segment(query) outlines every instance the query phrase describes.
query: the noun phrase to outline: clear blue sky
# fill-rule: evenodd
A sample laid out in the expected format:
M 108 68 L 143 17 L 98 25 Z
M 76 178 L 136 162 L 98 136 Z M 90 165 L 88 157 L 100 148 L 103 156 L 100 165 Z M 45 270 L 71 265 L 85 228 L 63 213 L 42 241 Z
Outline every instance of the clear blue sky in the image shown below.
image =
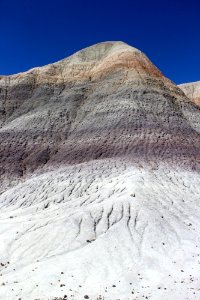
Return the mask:
M 0 75 L 7 75 L 26 70 L 36 66 L 41 66 L 61 59 L 87 46 L 103 41 L 121 40 L 143 51 L 161 70 L 165 75 L 177 83 L 187 82 L 200 80 L 200 1 L 170 0 L 151 0 L 100 0 L 53 0 L 0 0 L 0 31 L 1 35 L 0 44 Z

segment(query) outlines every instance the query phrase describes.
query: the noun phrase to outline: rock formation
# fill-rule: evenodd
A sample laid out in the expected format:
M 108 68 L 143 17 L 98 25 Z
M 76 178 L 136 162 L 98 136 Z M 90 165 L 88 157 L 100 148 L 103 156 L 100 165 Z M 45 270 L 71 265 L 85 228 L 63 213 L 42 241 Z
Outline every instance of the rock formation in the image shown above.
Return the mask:
M 179 85 L 179 86 L 187 96 L 190 99 L 197 105 L 200 106 L 200 82 L 194 82 L 192 83 L 188 83 Z
M 15 75 L 0 77 L 0 167 L 1 184 L 0 191 L 0 234 L 1 280 L 3 285 L 0 291 L 1 299 L 54 299 L 59 296 L 63 299 L 151 299 L 155 300 L 194 299 L 199 292 L 200 271 L 199 267 L 200 241 L 199 237 L 200 213 L 199 201 L 200 191 L 199 163 L 200 159 L 200 110 L 182 91 L 159 71 L 142 52 L 121 42 L 106 42 L 84 49 L 65 59 L 56 63 Z

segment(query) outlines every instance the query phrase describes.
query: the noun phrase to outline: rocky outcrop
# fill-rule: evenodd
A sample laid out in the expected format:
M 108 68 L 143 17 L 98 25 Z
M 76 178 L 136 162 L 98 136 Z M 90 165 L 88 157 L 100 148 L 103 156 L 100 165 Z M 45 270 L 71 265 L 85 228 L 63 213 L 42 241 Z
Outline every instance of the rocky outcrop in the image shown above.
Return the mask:
M 190 99 L 198 106 L 200 106 L 200 82 L 194 82 L 190 83 L 187 83 L 179 85 L 179 86 L 183 91 L 189 99 Z

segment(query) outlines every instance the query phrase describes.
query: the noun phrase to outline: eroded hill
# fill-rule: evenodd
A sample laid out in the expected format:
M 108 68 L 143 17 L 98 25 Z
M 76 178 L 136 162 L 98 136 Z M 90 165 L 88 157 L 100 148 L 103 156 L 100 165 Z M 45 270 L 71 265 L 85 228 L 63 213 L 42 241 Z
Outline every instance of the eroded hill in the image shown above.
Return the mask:
M 3 284 L 0 293 L 1 299 L 52 299 L 66 295 L 67 299 L 136 299 L 170 300 L 179 299 L 198 299 L 200 267 L 199 263 L 200 247 L 199 224 L 200 210 L 199 204 L 200 188 L 199 164 L 200 154 L 200 113 L 198 107 L 191 102 L 182 91 L 161 73 L 142 52 L 121 42 L 108 42 L 98 44 L 83 50 L 57 63 L 0 79 L 1 128 L 0 133 L 1 194 L 0 198 L 1 280 Z

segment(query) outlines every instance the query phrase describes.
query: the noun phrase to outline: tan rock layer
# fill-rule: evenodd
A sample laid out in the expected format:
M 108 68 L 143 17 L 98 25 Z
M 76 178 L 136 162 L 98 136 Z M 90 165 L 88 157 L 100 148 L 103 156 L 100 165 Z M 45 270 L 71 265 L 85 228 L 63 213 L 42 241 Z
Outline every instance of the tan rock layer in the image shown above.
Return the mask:
M 179 85 L 179 86 L 183 91 L 189 99 L 190 99 L 198 106 L 200 106 L 200 82 L 195 82 L 191 83 L 188 83 Z

